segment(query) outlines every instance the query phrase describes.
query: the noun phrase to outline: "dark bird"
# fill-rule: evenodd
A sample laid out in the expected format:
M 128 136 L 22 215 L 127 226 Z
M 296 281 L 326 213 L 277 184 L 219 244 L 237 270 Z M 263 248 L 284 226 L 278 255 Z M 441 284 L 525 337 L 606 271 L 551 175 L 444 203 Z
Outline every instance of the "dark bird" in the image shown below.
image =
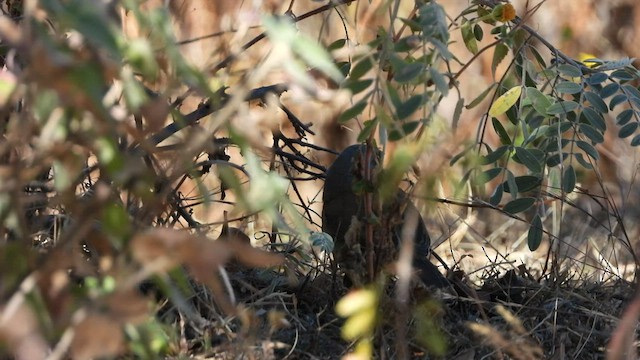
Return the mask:
M 374 270 L 379 271 L 396 260 L 404 222 L 412 219 L 416 226 L 414 230 L 414 247 L 413 266 L 422 282 L 428 287 L 449 287 L 448 281 L 428 259 L 430 252 L 430 238 L 421 215 L 406 193 L 399 189 L 394 198 L 380 206 L 375 190 L 370 191 L 373 199 L 374 219 L 367 220 L 364 203 L 365 191 L 354 191 L 354 184 L 359 188 L 366 188 L 366 182 L 362 182 L 364 161 L 366 150 L 366 145 L 352 145 L 345 149 L 327 170 L 323 196 L 322 227 L 324 232 L 332 236 L 334 240 L 335 257 L 348 278 L 357 286 L 366 283 L 368 272 L 365 227 L 366 221 L 373 221 L 374 225 L 373 239 L 374 245 Z M 378 167 L 380 160 L 380 152 L 374 148 L 370 164 L 372 169 Z

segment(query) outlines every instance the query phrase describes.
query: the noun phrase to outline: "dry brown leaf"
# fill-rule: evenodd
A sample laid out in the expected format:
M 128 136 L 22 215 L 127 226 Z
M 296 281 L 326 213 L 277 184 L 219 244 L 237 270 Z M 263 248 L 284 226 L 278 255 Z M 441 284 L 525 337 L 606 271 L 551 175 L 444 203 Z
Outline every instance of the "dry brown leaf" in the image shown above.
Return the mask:
M 206 238 L 194 236 L 189 242 L 188 246 L 184 246 L 179 249 L 180 257 L 185 265 L 192 271 L 193 275 L 201 279 L 205 279 L 218 271 L 218 267 L 224 265 L 232 256 L 232 249 L 228 244 L 220 242 L 216 242 Z
M 165 123 L 169 114 L 170 108 L 165 99 L 160 97 L 150 100 L 141 106 L 140 111 L 143 117 L 145 118 L 147 126 L 144 130 L 146 134 L 150 133 L 154 133 L 161 129 Z
M 223 241 L 214 241 L 204 236 L 199 236 L 183 231 L 171 229 L 157 228 L 146 232 L 135 237 L 132 241 L 131 247 L 134 258 L 145 266 L 153 266 L 153 272 L 167 271 L 176 266 L 183 265 L 196 280 L 203 283 L 209 287 L 219 306 L 228 314 L 235 313 L 235 308 L 228 298 L 218 276 L 219 269 L 234 258 L 243 265 L 249 267 L 268 267 L 281 265 L 285 261 L 283 256 L 254 248 L 249 244 L 247 236 L 239 232 L 225 235 Z
M 74 329 L 74 337 L 71 344 L 70 352 L 72 359 L 87 359 L 111 356 L 115 356 L 121 353 L 124 349 L 124 336 L 119 322 L 105 315 L 99 314 L 89 314 L 86 318 L 79 322 Z
M 279 266 L 284 263 L 284 256 L 255 248 L 250 245 L 238 242 L 233 243 L 234 256 L 240 263 L 248 267 L 261 267 L 265 268 L 270 267 Z
M 109 317 L 122 323 L 140 323 L 147 319 L 151 309 L 149 300 L 141 295 L 137 289 L 128 289 L 117 291 L 107 296 L 104 301 L 108 308 Z
M 16 47 L 20 45 L 24 42 L 24 37 L 19 27 L 15 22 L 15 21 L 6 16 L 0 16 L 0 37 L 4 40 L 2 41 L 9 44 L 12 46 Z
M 247 267 L 258 267 L 265 268 L 279 266 L 284 263 L 284 258 L 282 255 L 273 253 L 255 248 L 251 244 L 250 239 L 243 233 L 239 230 L 234 228 L 229 228 L 227 233 L 220 236 L 219 241 L 223 241 L 230 247 L 234 257 L 238 262 Z
M 33 311 L 26 303 L 23 302 L 15 307 L 7 306 L 0 307 L 0 342 L 7 345 L 17 360 L 21 360 L 44 359 L 48 351 L 48 345 L 42 336 L 39 331 L 40 327 L 37 318 Z
M 73 256 L 68 255 L 62 248 L 56 248 L 56 250 L 49 254 L 44 264 L 37 273 L 36 279 L 38 288 L 43 296 L 48 310 L 53 319 L 57 320 L 68 316 L 73 306 L 73 299 L 70 293 L 70 281 L 68 269 L 74 267 Z
M 212 241 L 204 237 L 194 237 L 191 241 L 191 246 L 185 247 L 181 253 L 184 265 L 196 280 L 207 285 L 211 291 L 217 303 L 225 313 L 230 314 L 235 313 L 235 308 L 227 295 L 217 274 L 220 266 L 222 266 L 232 257 L 231 247 L 227 244 L 223 242 Z
M 232 256 L 247 267 L 269 267 L 282 265 L 284 261 L 283 256 L 254 248 L 250 245 L 246 236 L 235 233 L 219 238 L 224 241 L 213 241 L 203 236 L 194 235 L 184 231 L 163 228 L 148 231 L 133 238 L 131 247 L 133 254 L 137 261 L 145 265 L 149 264 L 161 258 L 172 259 L 171 266 L 177 266 L 179 262 L 189 267 L 197 277 L 206 277 L 216 271 L 218 267 L 224 265 Z
M 154 262 L 156 262 L 161 258 L 169 260 L 166 265 L 162 270 L 168 270 L 180 264 L 181 260 L 177 251 L 180 247 L 189 246 L 187 240 L 193 237 L 187 232 L 170 229 L 158 228 L 160 229 L 154 229 L 138 235 L 131 241 L 131 250 L 134 258 L 143 265 L 149 265 Z

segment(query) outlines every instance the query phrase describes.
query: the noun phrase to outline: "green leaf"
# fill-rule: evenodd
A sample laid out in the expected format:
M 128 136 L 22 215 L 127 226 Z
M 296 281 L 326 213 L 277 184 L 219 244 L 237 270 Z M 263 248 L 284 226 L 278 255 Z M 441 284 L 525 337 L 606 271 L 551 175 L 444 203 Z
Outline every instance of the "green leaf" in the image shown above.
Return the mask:
M 119 51 L 115 28 L 110 22 L 106 12 L 97 4 L 91 1 L 75 0 L 61 2 L 59 1 L 48 1 L 42 2 L 42 6 L 46 8 L 47 12 L 52 15 L 70 28 L 77 30 L 87 41 L 103 51 L 106 50 L 111 56 L 115 56 Z
M 630 143 L 631 146 L 636 147 L 640 145 L 640 134 L 639 134 L 635 136 L 634 136 Z
M 628 98 L 626 94 L 618 94 L 611 99 L 609 105 L 609 109 L 612 110 L 618 105 L 628 100 Z
M 503 185 L 501 184 L 496 187 L 489 200 L 489 203 L 493 205 L 493 206 L 497 206 L 500 202 L 502 199 L 504 191 L 503 190 Z
M 353 66 L 349 75 L 349 78 L 353 80 L 357 80 L 358 79 L 368 72 L 368 71 L 372 69 L 373 63 L 371 57 L 367 56 L 357 62 L 355 66 Z
M 628 123 L 621 128 L 618 135 L 621 138 L 626 138 L 634 134 L 635 132 L 638 128 L 638 122 L 633 121 L 635 122 L 632 122 Z
M 512 172 L 508 170 L 506 170 L 506 179 L 507 177 L 506 184 L 509 189 L 511 190 L 509 192 L 514 200 L 517 198 L 517 194 L 521 191 L 518 188 L 517 183 L 514 176 Z
M 566 193 L 572 193 L 576 185 L 576 174 L 574 169 L 572 165 L 569 165 L 565 167 L 565 170 L 562 178 L 563 180 L 562 187 L 563 185 L 563 191 Z
M 441 5 L 435 2 L 430 2 L 419 7 L 419 23 L 423 26 L 422 30 L 425 35 L 438 39 L 443 42 L 448 42 L 449 38 L 449 31 L 447 23 L 447 17 L 446 13 Z
M 305 35 L 298 32 L 290 18 L 266 15 L 261 18 L 267 34 L 273 43 L 292 49 L 295 54 L 311 67 L 316 68 L 337 82 L 341 82 L 343 78 L 342 74 L 335 65 L 333 60 L 327 50 L 316 41 Z M 294 69 L 291 66 L 290 70 Z
M 631 97 L 640 98 L 640 91 L 635 87 L 629 84 L 626 84 L 622 86 L 622 87 L 625 93 Z
M 83 94 L 87 95 L 95 104 L 101 104 L 106 90 L 103 75 L 103 71 L 97 64 L 86 62 L 87 63 L 82 63 L 70 69 L 70 72 L 68 78 L 74 85 L 83 90 Z
M 430 67 L 429 70 L 430 76 L 433 81 L 435 85 L 437 90 L 444 96 L 447 96 L 449 89 L 449 85 L 445 77 L 438 71 L 432 67 Z
M 481 174 L 480 179 L 478 183 L 480 185 L 485 184 L 490 181 L 492 180 L 501 173 L 504 169 L 500 167 L 495 167 L 497 168 L 492 168 L 485 171 Z
M 529 128 L 534 130 L 528 135 L 527 134 L 526 140 L 521 144 L 526 145 L 534 142 L 543 137 L 546 132 L 548 128 L 548 125 L 542 125 L 542 121 L 544 121 L 544 117 L 538 115 L 533 117 L 530 119 L 526 119 L 525 122 L 528 126 L 522 128 Z
M 563 153 L 561 154 L 555 154 L 547 158 L 546 165 L 551 168 L 557 166 L 561 163 L 568 157 L 568 153 Z
M 464 106 L 464 98 L 461 97 L 457 102 L 454 111 L 452 120 L 452 124 L 451 126 L 453 131 L 457 130 L 457 126 L 461 115 L 462 109 Z
M 100 165 L 104 167 L 111 176 L 121 172 L 124 167 L 124 160 L 122 156 L 124 154 L 119 149 L 114 139 L 106 136 L 104 136 L 96 139 L 94 144 L 98 158 L 100 162 Z
M 557 68 L 561 74 L 565 75 L 572 78 L 575 77 L 581 77 L 582 73 L 579 68 L 569 64 L 562 64 L 557 67 Z
M 579 107 L 578 103 L 574 102 L 575 101 L 565 100 L 567 101 L 562 101 L 552 104 L 547 110 L 547 114 L 554 115 L 571 112 Z
M 489 93 L 497 84 L 498 83 L 493 83 L 479 95 L 469 103 L 466 107 L 467 109 L 471 109 L 475 107 L 483 101 Z
M 500 43 L 495 46 L 494 53 L 491 67 L 492 73 L 495 77 L 495 74 L 497 66 L 501 63 L 508 53 L 509 49 L 507 46 L 502 43 Z
M 532 53 L 534 56 L 540 67 L 540 68 L 545 69 L 547 66 L 545 60 L 535 47 L 528 47 L 528 48 Z
M 585 169 L 589 169 L 589 170 L 593 169 L 593 166 L 585 159 L 581 153 L 576 153 L 575 152 L 574 157 Z
M 475 37 L 477 41 L 481 41 L 483 38 L 483 31 L 482 27 L 478 24 L 475 24 L 473 28 L 474 37 Z
M 346 39 L 338 39 L 327 46 L 327 50 L 330 51 L 338 50 L 339 49 L 343 48 L 346 44 Z
M 453 56 L 445 43 L 435 38 L 430 38 L 429 40 L 434 47 L 436 48 L 439 53 L 439 56 L 445 60 L 450 60 Z
M 398 92 L 398 91 L 394 85 L 390 82 L 386 85 L 386 89 L 389 95 L 389 97 L 391 101 L 396 108 L 402 105 L 402 101 Z
M 422 121 L 410 121 L 403 124 L 402 125 L 402 129 L 405 134 L 408 135 L 414 132 L 422 123 Z
M 473 54 L 477 54 L 478 50 L 477 44 L 477 40 L 474 33 L 474 29 L 471 27 L 472 23 L 467 21 L 461 26 L 462 37 L 466 48 Z
M 604 140 L 603 134 L 593 127 L 587 124 L 582 123 L 579 127 L 580 131 L 581 132 L 594 143 L 599 144 L 597 143 L 602 143 Z
M 74 178 L 76 174 L 71 173 L 70 169 L 67 168 L 63 162 L 55 159 L 52 163 L 54 189 L 58 191 L 64 191 L 68 189 L 73 183 Z
M 51 116 L 54 110 L 58 105 L 59 100 L 58 95 L 54 90 L 40 89 L 38 95 L 32 100 L 34 101 L 33 106 L 33 114 L 38 122 L 43 125 Z
M 581 85 L 570 81 L 561 81 L 555 88 L 556 91 L 560 93 L 569 94 L 575 94 L 580 92 L 583 88 Z
M 340 73 L 341 71 L 342 76 L 346 78 L 349 74 L 351 67 L 351 63 L 346 61 L 344 62 L 338 62 L 336 63 L 336 67 L 339 68 Z
M 317 42 L 308 37 L 301 34 L 298 34 L 291 45 L 295 53 L 307 63 L 311 67 L 317 69 L 338 83 L 342 81 L 343 79 L 342 73 L 337 69 L 329 53 Z
M 514 190 L 521 192 L 526 192 L 535 189 L 540 186 L 541 182 L 541 178 L 536 176 L 528 175 L 524 175 L 526 176 L 521 176 L 515 177 L 516 189 Z M 507 192 L 512 193 L 511 189 L 509 187 L 507 181 L 502 185 L 506 187 L 503 189 Z
M 394 129 L 389 132 L 388 139 L 391 141 L 396 141 L 400 140 L 408 135 L 409 135 L 415 131 L 421 123 L 421 121 L 411 121 L 402 124 L 400 129 Z
M 599 95 L 593 92 L 589 91 L 585 91 L 583 94 L 586 99 L 598 112 L 603 113 L 603 114 L 608 112 L 608 109 L 606 103 L 601 99 Z
M 370 79 L 362 80 L 356 80 L 354 81 L 350 79 L 348 79 L 345 83 L 344 88 L 345 88 L 351 91 L 354 95 L 359 93 L 367 89 L 373 82 L 374 81 Z
M 154 79 L 157 77 L 159 70 L 158 64 L 156 60 L 156 56 L 149 40 L 147 39 L 138 38 L 130 40 L 126 47 L 124 56 L 125 56 L 127 62 L 134 68 L 136 72 L 141 73 L 146 79 Z
M 587 78 L 587 82 L 592 86 L 600 84 L 608 79 L 608 75 L 605 73 L 593 73 L 592 75 Z
M 537 89 L 533 87 L 527 87 L 526 92 L 527 98 L 530 99 L 533 108 L 539 113 L 545 115 L 547 114 L 547 110 L 552 104 L 548 97 Z
M 123 242 L 130 234 L 132 229 L 130 219 L 128 213 L 125 208 L 118 204 L 114 203 L 109 203 L 103 210 L 101 222 L 102 228 L 113 239 L 113 243 L 120 246 L 124 245 Z
M 289 186 L 289 181 L 274 172 L 269 172 L 264 169 L 260 160 L 257 156 L 249 151 L 243 152 L 246 161 L 246 169 L 251 179 L 249 183 L 249 189 L 242 194 L 244 198 L 242 202 L 248 211 L 254 212 L 265 211 L 273 211 L 275 206 L 283 199 Z
M 599 160 L 599 154 L 598 152 L 593 145 L 581 140 L 579 140 L 575 142 L 578 147 L 579 148 L 583 151 L 591 158 L 595 160 Z
M 398 119 L 402 120 L 408 117 L 414 113 L 422 104 L 425 98 L 421 95 L 414 95 L 405 102 L 396 108 L 396 114 Z
M 408 26 L 411 31 L 416 32 L 421 31 L 421 27 L 419 23 L 413 20 L 408 19 L 404 18 L 400 18 L 400 22 L 401 21 Z M 371 45 L 377 45 L 374 43 L 376 42 L 380 42 L 379 41 L 381 37 L 377 37 L 375 42 L 374 42 L 370 42 L 368 45 L 372 48 L 376 47 Z
M 515 86 L 510 89 L 494 101 L 489 111 L 489 116 L 496 117 L 503 114 L 517 102 L 520 97 L 522 90 L 522 86 Z
M 634 75 L 631 74 L 625 70 L 617 70 L 613 72 L 612 72 L 610 76 L 613 78 L 623 81 L 629 81 L 634 79 Z
M 122 81 L 123 91 L 123 95 L 129 108 L 133 111 L 138 111 L 148 100 L 148 96 L 143 85 L 139 83 L 137 79 L 132 76 L 130 77 L 123 77 Z
M 640 98 L 631 97 L 629 100 L 633 103 L 630 105 L 636 108 L 640 108 Z
M 620 85 L 614 82 L 607 85 L 603 87 L 600 91 L 600 97 L 604 99 L 609 97 L 613 95 L 619 91 L 620 87 Z
M 620 126 L 622 126 L 628 123 L 634 115 L 635 110 L 631 109 L 626 109 L 622 111 L 616 116 L 616 124 Z
M 532 151 L 521 147 L 516 147 L 515 149 L 516 155 L 522 164 L 523 163 L 532 173 L 537 174 L 541 173 L 542 169 L 542 165 L 540 160 L 534 155 Z
M 424 39 L 417 35 L 412 34 L 407 36 L 403 37 L 393 44 L 393 51 L 397 53 L 410 52 L 415 48 L 424 44 Z
M 414 333 L 416 342 L 432 356 L 438 358 L 444 358 L 449 350 L 449 342 L 448 338 L 435 314 L 440 314 L 444 311 L 442 306 L 438 300 L 432 299 L 424 299 L 419 302 L 413 307 L 411 312 L 415 322 Z M 355 356 L 361 359 L 374 358 L 368 355 L 374 352 L 372 350 L 367 353 L 363 351 L 356 351 Z M 375 325 L 371 333 L 375 333 Z M 367 341 L 371 341 L 372 334 Z M 357 344 L 358 350 L 361 346 Z
M 512 142 L 508 134 L 505 129 L 502 125 L 499 120 L 494 117 L 493 116 L 492 121 L 492 122 L 494 129 L 498 135 L 500 139 L 501 143 L 507 145 L 512 143 Z
M 366 107 L 368 103 L 365 101 L 361 101 L 350 108 L 344 111 L 338 118 L 338 122 L 341 123 L 348 121 L 361 114 Z
M 556 136 L 551 136 L 544 151 L 550 153 L 559 151 L 564 148 L 569 144 L 570 140 L 566 139 L 560 139 L 560 145 Z
M 562 122 L 557 122 L 550 125 L 546 132 L 547 137 L 548 136 L 558 136 L 572 128 L 572 123 L 569 121 L 560 121 Z
M 425 70 L 425 66 L 423 63 L 415 62 L 407 64 L 405 62 L 402 67 L 396 70 L 394 76 L 394 80 L 401 84 L 410 82 L 415 80 L 422 76 Z
M 530 226 L 527 237 L 528 245 L 530 251 L 536 251 L 542 242 L 543 230 L 542 222 L 540 217 L 537 213 L 533 219 Z
M 606 123 L 602 115 L 594 110 L 593 108 L 589 107 L 585 107 L 583 110 L 582 114 L 590 124 L 599 130 L 604 132 L 606 129 Z
M 519 198 L 511 201 L 506 204 L 503 209 L 504 212 L 514 215 L 518 213 L 523 212 L 531 208 L 535 203 L 536 199 L 531 197 L 522 197 L 524 198 Z
M 639 108 L 640 106 L 640 98 L 638 98 L 634 96 L 630 96 L 629 99 L 633 104 L 631 105 L 634 106 L 637 108 Z
M 472 150 L 475 148 L 474 144 L 470 144 L 457 154 L 452 157 L 449 162 L 449 165 L 452 166 L 458 161 L 466 155 Z
M 481 164 L 486 165 L 493 163 L 500 159 L 506 152 L 510 147 L 511 146 L 505 145 L 499 147 L 494 151 L 490 151 L 487 155 L 482 157 L 482 159 Z
M 368 120 L 363 123 L 363 128 L 359 134 L 358 135 L 357 140 L 359 143 L 363 142 L 368 139 L 379 122 L 377 118 L 373 118 L 375 119 Z

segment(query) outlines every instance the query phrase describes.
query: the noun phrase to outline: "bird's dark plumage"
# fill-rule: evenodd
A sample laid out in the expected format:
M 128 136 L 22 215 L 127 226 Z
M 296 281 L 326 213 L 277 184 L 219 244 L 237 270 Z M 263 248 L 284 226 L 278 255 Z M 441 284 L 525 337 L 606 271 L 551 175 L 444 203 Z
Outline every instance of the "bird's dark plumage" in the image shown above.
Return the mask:
M 362 177 L 362 165 L 366 150 L 366 145 L 352 145 L 345 149 L 327 170 L 323 198 L 322 225 L 323 231 L 333 237 L 335 245 L 335 254 L 337 262 L 345 269 L 345 273 L 351 278 L 357 277 L 361 280 L 366 278 L 366 244 L 364 231 L 365 215 L 363 197 L 354 193 L 354 183 Z M 385 263 L 377 265 L 377 270 L 395 260 L 403 223 L 405 219 L 415 216 L 418 221 L 414 233 L 414 253 L 413 266 L 419 273 L 419 277 L 426 286 L 444 287 L 450 284 L 428 259 L 430 248 L 430 238 L 423 220 L 416 208 L 403 191 L 399 190 L 394 198 L 382 207 L 376 223 L 383 225 L 374 234 L 376 261 Z M 370 165 L 376 166 L 380 159 L 379 152 L 375 148 Z M 385 239 L 390 239 L 390 245 L 384 245 Z M 385 223 L 389 230 L 385 233 Z M 352 226 L 354 219 L 356 223 Z

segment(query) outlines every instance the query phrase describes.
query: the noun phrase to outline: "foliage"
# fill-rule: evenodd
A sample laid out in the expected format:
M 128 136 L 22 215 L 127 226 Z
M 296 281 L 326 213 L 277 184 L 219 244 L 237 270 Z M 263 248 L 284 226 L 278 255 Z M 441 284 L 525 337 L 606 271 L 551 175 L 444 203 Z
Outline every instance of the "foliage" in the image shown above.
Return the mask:
M 323 178 L 324 167 L 312 160 L 309 150 L 323 150 L 309 139 L 315 130 L 280 99 L 284 92 L 339 108 L 338 124 L 361 124 L 356 140 L 395 148 L 388 165 L 374 180 L 383 197 L 392 195 L 437 135 L 438 110 L 444 98 L 458 95 L 451 124 L 455 128 L 463 114 L 491 99 L 479 128 L 492 128 L 498 142 L 482 138 L 450 159 L 465 172 L 456 181 L 457 196 L 471 185 L 462 207 L 480 205 L 527 222 L 529 249 L 536 250 L 550 234 L 545 227 L 547 201 L 565 201 L 576 189 L 580 172 L 595 169 L 600 158 L 598 147 L 613 132 L 633 146 L 640 146 L 640 91 L 635 85 L 640 77 L 631 60 L 571 59 L 522 22 L 511 5 L 477 0 L 459 14 L 448 14 L 437 1 L 419 1 L 401 17 L 400 1 L 388 2 L 388 25 L 377 27 L 377 37 L 361 45 L 348 36 L 324 44 L 296 29 L 296 23 L 307 16 L 263 15 L 259 34 L 245 45 L 227 44 L 212 56 L 216 62 L 202 70 L 187 61 L 176 38 L 168 9 L 162 6 L 148 11 L 133 0 L 108 2 L 44 0 L 11 7 L 0 19 L 3 67 L 0 76 L 0 109 L 3 137 L 0 143 L 0 350 L 21 358 L 44 356 L 86 358 L 132 354 L 141 358 L 182 355 L 197 347 L 208 348 L 210 343 L 185 344 L 185 336 L 166 324 L 189 322 L 193 328 L 232 332 L 224 316 L 240 319 L 234 330 L 251 328 L 252 315 L 237 304 L 224 267 L 267 268 L 255 276 L 272 288 L 327 271 L 310 245 L 327 250 L 333 247 L 324 235 L 308 235 L 314 221 L 309 199 L 300 194 L 298 183 Z M 360 354 L 371 355 L 382 291 L 362 290 L 339 301 L 336 311 L 348 318 L 342 331 L 346 341 L 357 340 Z M 232 219 L 268 223 L 270 251 L 253 248 L 244 234 L 229 229 L 226 212 L 223 221 L 205 223 L 192 214 L 194 206 L 214 206 L 233 202 Z M 461 97 L 458 79 L 481 54 L 492 51 L 491 71 L 495 81 L 470 102 Z M 285 132 L 280 124 L 238 125 L 236 118 L 249 118 L 252 100 L 268 110 L 280 111 L 293 130 Z M 133 18 L 146 38 L 125 37 L 115 14 L 120 8 Z M 239 70 L 243 54 L 264 38 L 270 47 L 258 63 Z M 333 1 L 308 12 L 309 16 L 341 10 L 353 1 Z M 471 57 L 453 52 L 453 35 L 458 33 Z M 280 314 L 270 311 L 269 337 L 282 325 Z M 193 200 L 180 191 L 185 182 L 194 183 L 199 195 Z M 446 351 L 440 337 L 426 347 L 439 354 Z M 418 328 L 434 330 L 433 316 L 423 316 Z M 241 150 L 242 163 L 226 154 L 230 146 Z M 279 70 L 285 82 L 268 83 L 269 75 Z M 225 229 L 217 241 L 210 241 L 217 226 Z M 206 176 L 215 177 L 216 189 L 208 188 Z M 617 129 L 611 129 L 605 119 L 613 115 Z M 346 107 L 338 101 L 346 95 L 352 102 Z M 164 303 L 150 300 L 151 296 L 168 300 Z M 538 41 L 549 50 L 541 54 Z

